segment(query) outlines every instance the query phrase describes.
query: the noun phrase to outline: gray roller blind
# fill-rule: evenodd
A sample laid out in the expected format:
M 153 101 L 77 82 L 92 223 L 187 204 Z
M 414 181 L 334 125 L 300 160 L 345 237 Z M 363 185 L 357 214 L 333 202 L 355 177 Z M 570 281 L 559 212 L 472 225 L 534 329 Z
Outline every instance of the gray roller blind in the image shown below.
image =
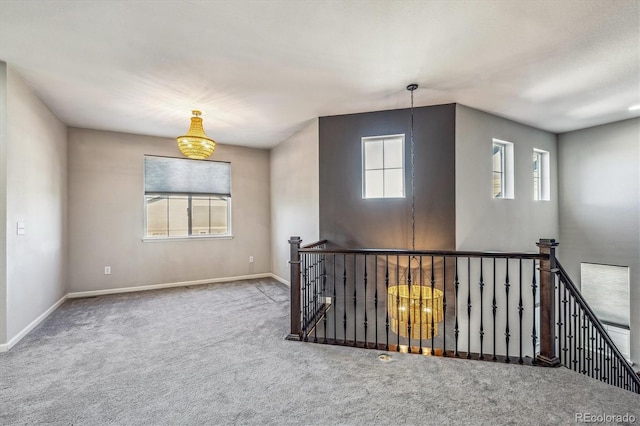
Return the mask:
M 630 306 L 629 279 L 630 275 L 629 268 L 625 266 L 616 266 L 586 263 L 581 263 L 581 292 L 588 303 L 598 318 L 602 321 L 612 324 L 625 327 L 629 327 L 630 323 Z
M 177 193 L 231 195 L 231 176 L 230 163 L 226 162 L 195 160 L 153 156 L 144 156 L 144 175 L 145 193 Z

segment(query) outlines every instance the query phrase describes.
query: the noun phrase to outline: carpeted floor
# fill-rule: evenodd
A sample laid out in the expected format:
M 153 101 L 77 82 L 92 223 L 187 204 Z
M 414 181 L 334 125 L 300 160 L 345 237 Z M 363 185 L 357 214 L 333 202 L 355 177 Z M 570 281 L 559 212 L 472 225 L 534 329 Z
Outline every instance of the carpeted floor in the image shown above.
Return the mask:
M 273 280 L 267 279 L 69 300 L 9 352 L 0 355 L 0 424 L 120 425 L 258 424 L 422 425 L 461 424 L 572 424 L 578 413 L 617 415 L 632 414 L 640 424 L 640 397 L 561 368 L 551 369 L 392 353 L 390 362 L 379 361 L 377 351 L 286 341 L 289 322 L 287 288 Z

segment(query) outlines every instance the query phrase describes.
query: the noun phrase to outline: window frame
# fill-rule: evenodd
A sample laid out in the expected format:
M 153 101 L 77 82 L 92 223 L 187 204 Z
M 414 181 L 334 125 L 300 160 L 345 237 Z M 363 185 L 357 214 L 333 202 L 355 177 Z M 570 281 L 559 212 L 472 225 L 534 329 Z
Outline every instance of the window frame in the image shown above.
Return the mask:
M 371 136 L 361 137 L 361 165 L 362 187 L 362 199 L 366 200 L 375 199 L 406 199 L 406 175 L 405 143 L 406 139 L 405 134 L 391 134 L 389 135 Z M 400 168 L 396 167 L 385 167 L 384 142 L 387 139 L 396 139 L 399 138 L 402 146 L 402 152 L 401 154 L 402 164 Z M 379 141 L 383 142 L 383 155 L 382 153 L 383 165 L 381 169 L 374 168 L 366 169 L 366 151 L 365 147 L 368 142 L 377 142 Z M 385 170 L 400 170 L 402 175 L 402 196 L 385 196 Z M 366 190 L 367 186 L 366 171 L 381 170 L 383 173 L 382 192 L 382 196 L 367 196 Z
M 492 174 L 491 179 L 492 195 L 492 199 L 515 199 L 514 165 L 514 143 L 507 141 L 494 138 L 492 139 L 491 158 L 491 168 Z M 501 187 L 500 196 L 496 196 L 494 189 L 494 180 L 495 174 L 493 158 L 496 153 L 494 152 L 496 146 L 500 147 L 501 157 L 501 171 L 499 172 L 501 176 Z
M 143 235 L 143 241 L 156 241 L 179 240 L 210 239 L 229 239 L 233 238 L 232 227 L 232 196 L 213 194 L 189 193 L 145 193 L 143 197 L 144 220 Z M 148 213 L 147 196 L 172 197 L 188 197 L 188 217 L 187 215 L 188 227 L 187 229 L 188 235 L 171 236 L 168 223 L 167 226 L 167 236 L 151 236 L 147 235 Z M 226 209 L 227 219 L 227 232 L 218 234 L 193 234 L 193 211 L 192 204 L 193 198 L 215 198 L 224 199 L 227 205 Z M 209 207 L 209 214 L 211 214 L 211 204 Z M 167 221 L 169 221 L 171 216 L 167 215 Z M 211 230 L 211 225 L 208 226 Z
M 533 163 L 535 166 L 535 160 L 537 157 L 539 166 L 538 173 L 538 181 L 537 192 L 535 183 L 536 179 L 535 172 L 535 167 L 533 170 L 533 197 L 534 201 L 550 201 L 550 156 L 549 152 L 541 149 L 533 148 L 533 156 L 534 160 Z
M 144 154 L 142 164 L 142 213 L 143 217 L 142 230 L 142 242 L 149 242 L 176 241 L 210 239 L 233 239 L 232 201 L 231 186 L 232 188 L 231 163 L 224 161 L 215 161 L 215 163 L 228 163 L 229 167 L 228 174 L 228 194 L 224 194 L 200 192 L 191 192 L 179 191 L 173 192 L 153 191 L 147 192 L 145 164 L 147 157 L 155 157 L 198 162 L 209 161 L 207 160 L 193 160 L 191 159 Z M 172 236 L 168 235 L 164 236 L 147 236 L 148 213 L 147 198 L 148 195 L 165 196 L 185 197 L 196 198 L 222 198 L 226 200 L 227 204 L 227 232 L 223 234 L 189 235 Z M 192 232 L 193 213 L 193 209 L 190 209 L 188 218 L 189 224 L 189 228 Z

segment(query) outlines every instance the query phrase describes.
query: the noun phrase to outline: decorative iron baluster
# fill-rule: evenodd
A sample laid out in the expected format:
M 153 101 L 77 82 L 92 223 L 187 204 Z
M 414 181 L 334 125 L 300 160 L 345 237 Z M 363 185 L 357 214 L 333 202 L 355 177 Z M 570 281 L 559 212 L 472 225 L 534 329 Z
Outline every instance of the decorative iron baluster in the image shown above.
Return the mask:
M 610 349 L 608 345 L 605 345 L 604 349 L 605 355 L 605 367 L 606 371 L 604 377 L 604 381 L 610 384 L 611 384 L 611 370 L 610 353 Z
M 374 266 L 375 264 L 374 275 L 374 285 L 375 289 L 374 296 L 375 318 L 375 349 L 378 349 L 378 278 L 378 255 L 375 255 L 375 259 Z
M 327 312 L 328 306 L 326 306 L 327 280 L 326 259 L 326 255 L 322 253 L 321 257 L 322 267 L 322 296 L 324 301 L 323 303 L 324 307 L 323 324 L 324 334 L 323 343 L 327 343 Z
M 434 309 L 434 303 L 435 293 L 434 291 L 435 287 L 434 264 L 434 257 L 432 254 L 431 259 L 431 275 L 430 279 L 431 287 L 431 325 L 430 323 L 431 331 L 431 355 L 434 355 L 434 346 L 435 330 L 434 315 L 436 311 Z
M 332 257 L 333 259 L 333 273 L 332 277 L 333 295 L 333 314 L 334 320 L 333 318 L 334 332 L 333 337 L 334 341 L 337 341 L 337 287 L 335 278 L 336 276 L 336 256 L 334 253 Z
M 345 345 L 347 341 L 347 301 L 346 303 L 347 295 L 346 285 L 347 281 L 347 274 L 346 253 L 343 257 L 343 309 L 344 307 L 343 316 L 343 330 L 344 334 L 343 336 Z
M 471 326 L 470 317 L 472 308 L 471 299 L 471 286 L 470 269 L 471 271 L 470 262 L 471 257 L 468 257 L 467 268 L 468 275 L 467 280 L 468 295 L 467 300 L 467 317 L 468 321 L 467 337 L 468 342 L 467 343 L 467 354 L 466 358 L 469 359 L 471 358 Z
M 536 277 L 536 263 L 535 258 L 532 262 L 532 286 L 531 284 L 533 299 L 533 307 L 532 311 L 533 313 L 532 332 L 531 336 L 532 340 L 532 351 L 533 357 L 532 364 L 537 365 L 536 351 L 537 341 L 536 318 L 536 292 L 537 288 Z
M 509 274 L 509 270 L 508 257 L 505 261 L 506 268 L 505 289 L 506 300 L 505 304 L 506 316 L 505 339 L 506 347 L 506 355 L 505 362 L 510 364 L 509 349 L 510 334 L 509 323 L 509 291 L 510 287 Z
M 556 348 L 557 348 L 558 357 L 560 364 L 564 365 L 563 357 L 565 356 L 563 349 L 562 343 L 563 343 L 561 338 L 565 333 L 562 332 L 563 326 L 564 326 L 562 316 L 562 302 L 561 287 L 559 284 L 555 285 L 557 281 L 556 275 L 553 275 L 554 280 L 554 289 L 557 290 L 557 295 L 555 296 L 556 304 L 557 305 L 553 308 L 557 311 L 555 317 L 557 320 L 556 324 L 557 328 L 556 336 L 555 338 L 557 342 Z
M 396 307 L 397 329 L 397 344 L 396 351 L 400 352 L 400 320 L 399 322 L 400 316 L 399 310 L 400 302 L 400 293 L 399 288 L 400 290 L 399 271 L 399 254 L 396 257 L 396 275 L 395 280 L 398 291 L 396 293 Z
M 484 361 L 483 344 L 484 333 L 483 318 L 484 313 L 483 306 L 483 290 L 484 286 L 483 275 L 483 259 L 481 256 L 480 261 L 480 280 L 479 284 L 480 292 L 480 328 L 479 332 L 480 342 L 480 354 L 479 359 Z
M 569 332 L 568 329 L 569 325 L 567 323 L 567 306 L 568 302 L 567 295 L 567 290 L 565 286 L 559 285 L 559 293 L 562 289 L 562 299 L 561 299 L 563 314 L 562 316 L 561 327 L 564 327 L 564 333 L 558 336 L 563 336 L 563 345 L 561 353 L 564 360 L 563 364 L 568 366 L 570 353 L 569 355 L 568 351 L 567 340 Z
M 584 362 L 585 353 L 584 355 L 583 342 L 582 313 L 581 309 L 577 311 L 577 320 L 576 333 L 577 337 L 576 342 L 577 343 L 576 348 L 578 352 L 578 369 L 577 371 L 584 375 L 585 371 Z
M 446 256 L 443 256 L 443 336 L 443 356 L 445 357 L 447 356 L 446 343 L 446 339 L 447 309 L 447 300 L 446 296 L 447 292 L 446 291 L 447 287 L 446 272 Z
M 583 344 L 584 364 L 584 370 L 583 374 L 590 376 L 590 367 L 591 367 L 590 363 L 591 357 L 590 358 L 589 337 L 589 325 L 588 318 L 584 313 L 582 318 L 583 322 L 582 324 L 583 330 L 583 339 L 582 346 Z
M 458 351 L 458 338 L 459 334 L 458 313 L 458 293 L 459 289 L 458 268 L 458 258 L 456 255 L 455 260 L 455 275 L 454 280 L 455 298 L 454 303 L 455 301 L 455 323 L 454 327 L 455 345 L 455 350 L 454 355 L 457 357 L 461 356 Z
M 573 371 L 579 371 L 580 367 L 579 362 L 580 355 L 580 351 L 578 348 L 580 345 L 579 341 L 580 333 L 578 327 L 578 308 L 576 305 L 576 299 L 572 295 L 573 305 L 573 328 L 572 332 L 573 336 Z
M 422 346 L 423 346 L 422 342 L 423 324 L 423 286 L 424 282 L 423 271 L 423 258 L 424 257 L 420 256 L 419 263 L 420 272 L 419 276 L 420 294 L 420 300 L 419 304 L 420 314 L 419 335 L 420 333 L 419 342 L 419 349 L 418 353 L 421 354 L 423 353 Z
M 318 287 L 319 275 L 319 258 L 318 254 L 312 254 L 314 261 L 314 268 L 313 291 L 313 309 L 314 331 L 314 343 L 318 343 L 317 333 L 318 325 L 317 316 L 319 311 L 318 300 L 319 291 Z
M 309 311 L 308 304 L 308 254 L 304 253 L 301 257 L 303 274 L 304 292 L 303 290 L 303 332 L 304 334 L 303 339 L 306 343 L 308 340 Z
M 364 274 L 363 278 L 364 286 L 364 344 L 367 349 L 367 330 L 368 326 L 367 315 L 367 303 L 366 305 L 367 297 L 367 284 L 368 280 L 367 271 L 367 256 L 365 253 L 364 258 Z
M 357 274 L 356 270 L 357 266 L 357 258 L 355 253 L 353 256 L 353 283 L 354 291 L 353 295 L 354 313 L 353 324 L 354 322 L 354 336 L 353 347 L 357 346 Z
M 572 299 L 569 293 L 568 300 L 568 309 L 567 326 L 566 330 L 568 335 L 567 334 L 568 344 L 567 361 L 565 364 L 566 367 L 570 369 L 572 368 L 573 360 L 573 347 L 572 314 Z M 567 291 L 566 286 L 564 286 L 565 294 Z
M 519 358 L 518 360 L 519 364 L 523 364 L 524 360 L 523 361 L 522 338 L 522 323 L 523 311 L 522 286 L 522 259 L 519 259 L 519 300 L 518 304 L 519 326 Z
M 595 328 L 593 322 L 591 322 L 590 333 L 590 340 L 592 364 L 592 373 L 591 377 L 596 378 L 597 374 L 598 367 L 597 366 L 597 359 L 598 361 L 595 343 L 596 338 L 595 335 Z
M 407 281 L 408 289 L 408 304 L 407 309 L 408 313 L 407 317 L 408 345 L 408 352 L 411 353 L 411 339 L 412 327 L 411 316 L 412 312 L 411 299 L 411 289 L 412 285 L 411 266 L 411 257 L 407 255 L 408 263 Z M 398 291 L 400 288 L 398 286 Z
M 389 297 L 388 293 L 389 283 L 389 261 L 388 256 L 385 256 L 385 289 L 386 287 L 385 294 L 385 298 L 387 301 L 387 306 L 389 303 Z M 386 339 L 385 350 L 389 351 L 389 308 L 385 309 L 386 317 L 385 321 L 386 333 Z

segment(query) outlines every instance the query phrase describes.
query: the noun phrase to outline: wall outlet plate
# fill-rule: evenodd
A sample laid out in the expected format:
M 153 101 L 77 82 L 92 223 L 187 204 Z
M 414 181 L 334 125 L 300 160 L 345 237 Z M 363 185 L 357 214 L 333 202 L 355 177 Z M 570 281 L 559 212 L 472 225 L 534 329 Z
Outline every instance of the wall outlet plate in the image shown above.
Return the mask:
M 111 274 L 111 267 L 109 266 L 105 266 L 104 270 L 104 274 L 107 275 Z

